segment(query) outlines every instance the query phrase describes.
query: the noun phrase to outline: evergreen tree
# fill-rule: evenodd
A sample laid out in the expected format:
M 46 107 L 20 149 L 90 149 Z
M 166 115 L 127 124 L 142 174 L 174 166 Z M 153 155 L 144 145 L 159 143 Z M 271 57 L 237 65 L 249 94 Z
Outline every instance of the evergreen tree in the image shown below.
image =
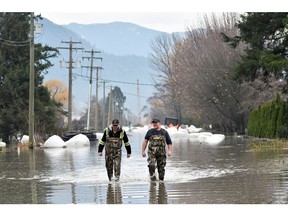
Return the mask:
M 287 102 L 280 98 L 279 93 L 273 100 L 261 105 L 257 108 L 253 109 L 250 114 L 248 125 L 248 135 L 258 137 L 276 138 L 277 137 L 282 138 L 287 137 L 287 116 L 285 111 L 287 110 Z
M 29 64 L 30 54 L 29 50 L 30 38 L 30 19 L 31 13 L 0 13 L 0 93 L 0 137 L 2 137 L 3 141 L 9 143 L 10 139 L 18 134 L 28 134 L 29 94 Z M 48 58 L 57 56 L 58 51 L 53 48 L 39 44 L 35 44 L 34 60 L 35 62 L 35 133 L 39 132 L 46 133 L 43 131 L 39 131 L 39 126 L 44 127 L 49 125 L 49 128 L 52 129 L 55 121 L 55 113 L 58 108 L 56 104 L 50 100 L 48 91 L 42 85 L 44 73 L 47 73 L 47 69 L 52 65 Z
M 122 109 L 124 108 L 124 104 L 126 100 L 126 95 L 125 97 L 123 93 L 122 92 L 120 87 L 116 86 L 112 89 L 112 96 L 113 102 L 112 100 L 114 110 L 112 110 L 114 118 L 119 118 L 119 121 L 120 119 L 123 111 Z M 109 108 L 109 104 L 110 98 L 111 96 L 109 92 L 107 99 L 106 100 L 106 110 L 110 109 Z
M 286 72 L 288 68 L 287 54 L 288 38 L 287 30 L 288 24 L 288 13 L 258 12 L 253 12 L 249 13 L 241 14 L 241 19 L 237 22 L 236 26 L 240 31 L 240 35 L 229 37 L 223 33 L 222 34 L 224 41 L 230 44 L 234 48 L 238 46 L 240 42 L 247 44 L 246 52 L 241 61 L 235 66 L 233 77 L 241 81 L 252 81 L 257 78 L 261 78 L 267 82 L 272 77 L 276 79 L 282 78 L 287 79 Z M 287 91 L 287 86 L 282 90 Z

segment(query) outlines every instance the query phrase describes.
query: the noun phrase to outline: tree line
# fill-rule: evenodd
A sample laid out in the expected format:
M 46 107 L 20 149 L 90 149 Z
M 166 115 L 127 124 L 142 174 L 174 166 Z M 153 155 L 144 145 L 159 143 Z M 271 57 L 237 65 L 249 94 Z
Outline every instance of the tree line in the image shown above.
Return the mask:
M 202 28 L 188 27 L 183 37 L 176 34 L 171 36 L 161 35 L 151 43 L 152 52 L 150 58 L 152 67 L 156 70 L 155 83 L 156 92 L 149 100 L 152 115 L 162 118 L 166 116 L 175 116 L 184 124 L 193 124 L 197 126 L 212 124 L 214 129 L 225 132 L 235 132 L 244 134 L 247 127 L 250 111 L 262 104 L 271 100 L 278 94 L 285 99 L 287 95 L 287 78 L 286 74 L 287 64 L 287 44 L 288 40 L 287 29 L 287 13 L 248 13 L 240 14 L 226 12 L 220 16 L 213 13 L 205 15 L 202 20 Z
M 7 143 L 20 137 L 24 134 L 28 134 L 29 92 L 29 44 L 31 39 L 30 34 L 30 13 L 8 13 L 2 12 L 0 15 L 0 93 L 0 138 Z M 58 55 L 57 49 L 41 44 L 34 44 L 35 66 L 35 134 L 52 134 L 57 128 L 57 116 L 63 112 L 62 105 L 49 97 L 49 90 L 42 85 L 44 76 L 47 71 L 53 64 L 48 60 Z M 33 19 L 40 19 L 40 17 L 36 17 Z

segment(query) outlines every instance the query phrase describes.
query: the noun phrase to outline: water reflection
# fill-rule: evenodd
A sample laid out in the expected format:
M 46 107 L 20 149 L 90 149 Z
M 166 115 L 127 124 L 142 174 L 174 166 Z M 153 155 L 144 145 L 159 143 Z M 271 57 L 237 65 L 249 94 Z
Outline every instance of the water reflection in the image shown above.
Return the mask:
M 152 204 L 166 204 L 168 203 L 167 198 L 167 192 L 165 187 L 165 183 L 163 182 L 152 181 L 150 182 L 149 199 L 149 203 Z
M 121 185 L 118 183 L 114 183 L 116 184 L 109 183 L 107 189 L 107 204 L 122 204 L 122 194 Z

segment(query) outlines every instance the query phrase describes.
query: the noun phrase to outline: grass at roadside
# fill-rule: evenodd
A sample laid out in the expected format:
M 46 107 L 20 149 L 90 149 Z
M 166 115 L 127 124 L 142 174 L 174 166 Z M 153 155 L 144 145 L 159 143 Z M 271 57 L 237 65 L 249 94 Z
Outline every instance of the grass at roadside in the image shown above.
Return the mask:
M 249 150 L 254 151 L 272 151 L 270 150 L 277 151 L 288 151 L 288 140 L 280 139 L 253 139 L 255 140 L 251 140 L 248 144 Z

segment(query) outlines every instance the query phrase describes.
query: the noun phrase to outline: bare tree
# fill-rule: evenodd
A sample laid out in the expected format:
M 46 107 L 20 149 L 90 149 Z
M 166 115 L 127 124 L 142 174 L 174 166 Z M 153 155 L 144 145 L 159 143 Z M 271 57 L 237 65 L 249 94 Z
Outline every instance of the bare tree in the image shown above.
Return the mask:
M 186 34 L 184 38 L 163 36 L 156 39 L 152 45 L 153 52 L 151 56 L 152 65 L 159 71 L 156 97 L 154 99 L 162 100 L 162 112 L 166 109 L 166 114 L 173 113 L 179 118 L 190 120 L 204 124 L 212 124 L 225 131 L 236 131 L 244 133 L 249 112 L 251 108 L 268 100 L 273 98 L 277 90 L 277 83 L 271 88 L 265 90 L 265 85 L 258 80 L 252 83 L 239 83 L 231 79 L 231 71 L 236 62 L 240 60 L 246 44 L 242 44 L 234 50 L 222 41 L 221 32 L 223 32 L 227 35 L 236 35 L 237 30 L 234 26 L 239 17 L 238 13 L 223 13 L 220 17 L 213 13 L 203 17 L 202 26 L 204 27 L 196 29 L 192 26 L 187 29 Z M 257 99 L 256 95 L 263 95 Z
M 152 52 L 150 57 L 152 66 L 156 71 L 160 72 L 157 77 L 157 79 L 154 79 L 155 83 L 155 88 L 157 89 L 157 93 L 149 102 L 155 105 L 153 113 L 159 115 L 165 116 L 166 115 L 176 115 L 180 120 L 181 118 L 180 106 L 180 101 L 177 96 L 178 92 L 177 89 L 178 85 L 175 85 L 174 81 L 177 74 L 173 69 L 172 62 L 175 55 L 174 50 L 174 45 L 178 40 L 177 35 L 175 34 L 171 36 L 166 34 L 163 34 L 155 39 L 151 44 Z M 162 110 L 162 112 L 159 113 L 159 110 Z
M 242 119 L 239 115 L 239 99 L 237 98 L 239 91 L 237 83 L 230 79 L 230 71 L 236 61 L 240 58 L 241 52 L 241 47 L 237 50 L 233 50 L 223 42 L 220 33 L 224 32 L 227 34 L 237 31 L 234 26 L 237 14 L 231 13 L 224 13 L 222 19 L 213 14 L 204 16 L 202 24 L 205 28 L 195 30 L 191 28 L 187 31 L 185 40 L 182 44 L 182 57 L 177 60 L 182 73 L 179 81 L 186 90 L 185 99 L 190 107 L 189 114 L 196 112 L 202 123 L 221 125 L 221 129 L 236 128 L 242 124 Z

